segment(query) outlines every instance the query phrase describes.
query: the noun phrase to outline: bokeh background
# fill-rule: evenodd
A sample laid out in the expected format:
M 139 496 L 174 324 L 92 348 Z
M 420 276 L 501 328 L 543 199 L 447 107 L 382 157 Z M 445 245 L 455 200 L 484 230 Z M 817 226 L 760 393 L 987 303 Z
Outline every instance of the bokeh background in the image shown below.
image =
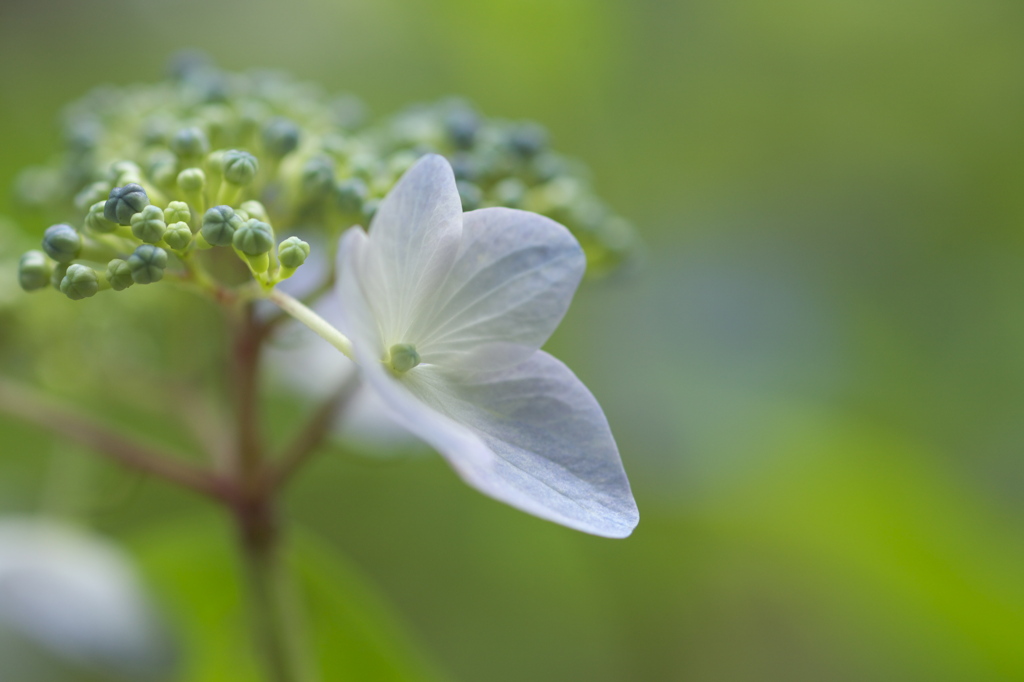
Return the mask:
M 441 679 L 471 682 L 609 681 L 1024 680 L 1024 40 L 1024 5 L 1006 0 L 777 0 L 370 0 L 220 1 L 122 0 L 6 1 L 0 5 L 0 186 L 9 187 L 21 167 L 46 160 L 59 146 L 57 115 L 63 105 L 99 84 L 159 80 L 169 55 L 186 45 L 204 49 L 226 68 L 279 67 L 333 90 L 355 91 L 380 115 L 415 101 L 464 94 L 489 115 L 537 119 L 550 128 L 556 148 L 589 162 L 600 194 L 637 225 L 646 246 L 641 268 L 586 285 L 548 349 L 571 365 L 602 402 L 617 437 L 641 512 L 641 525 L 625 542 L 589 538 L 510 510 L 465 488 L 437 457 L 370 459 L 329 451 L 288 495 L 296 532 L 330 568 L 313 572 L 331 598 L 311 607 L 323 647 L 368 664 L 356 679 Z M 127 547 L 179 635 L 186 671 L 195 661 L 244 655 L 244 632 L 232 626 L 231 562 L 215 512 L 182 493 L 125 475 L 12 420 L 0 419 L 0 512 L 15 514 L 54 504 Z M 110 320 L 40 296 L 29 313 L 2 317 L 6 369 L 34 362 L 9 350 L 33 338 L 63 373 L 102 352 L 105 334 L 134 333 L 197 343 L 156 321 Z M 127 416 L 156 433 L 169 431 L 158 412 Z M 299 415 L 284 399 L 274 421 L 285 430 Z M 0 301 L 16 308 L 21 295 L 6 275 Z M 45 225 L 21 224 L 24 235 L 38 235 Z M 10 195 L 1 195 L 0 214 L 12 211 Z

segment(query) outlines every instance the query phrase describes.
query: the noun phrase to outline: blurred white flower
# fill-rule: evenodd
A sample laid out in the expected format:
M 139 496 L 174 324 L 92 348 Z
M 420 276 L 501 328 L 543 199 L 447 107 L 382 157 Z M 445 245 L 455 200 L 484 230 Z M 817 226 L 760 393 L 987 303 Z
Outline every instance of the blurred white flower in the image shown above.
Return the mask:
M 339 254 L 338 311 L 330 319 L 350 340 L 366 386 L 379 397 L 391 418 L 438 450 L 466 482 L 486 494 L 532 514 L 585 532 L 612 537 L 627 537 L 638 522 L 638 512 L 607 421 L 594 397 L 566 366 L 540 349 L 563 317 L 585 269 L 586 258 L 576 239 L 560 224 L 531 212 L 492 207 L 464 214 L 452 168 L 442 156 L 427 155 L 416 163 L 381 203 L 368 233 L 354 227 L 343 236 Z
M 163 629 L 159 626 L 131 564 L 117 547 L 106 541 L 53 521 L 25 518 L 0 519 L 0 632 L 17 635 L 34 643 L 59 660 L 135 680 L 161 678 L 170 669 L 171 649 Z M 19 664 L 7 654 L 0 668 L 0 679 L 6 679 L 3 671 Z

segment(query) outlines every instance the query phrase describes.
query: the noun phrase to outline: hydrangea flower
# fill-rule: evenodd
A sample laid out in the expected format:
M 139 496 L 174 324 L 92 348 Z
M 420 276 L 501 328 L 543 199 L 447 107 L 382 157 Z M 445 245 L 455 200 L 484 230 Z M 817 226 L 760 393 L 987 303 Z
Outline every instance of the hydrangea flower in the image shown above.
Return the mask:
M 586 260 L 578 241 L 562 225 L 540 215 L 508 208 L 488 208 L 464 213 L 452 168 L 442 156 L 428 155 L 417 161 L 380 204 L 368 233 L 356 226 L 343 235 L 339 255 L 341 277 L 336 291 L 342 304 L 336 326 L 347 337 L 367 388 L 379 396 L 393 420 L 435 448 L 468 484 L 490 496 L 532 514 L 585 532 L 608 537 L 626 537 L 638 523 L 638 514 L 610 427 L 596 399 L 566 366 L 540 349 L 562 319 L 584 272 Z

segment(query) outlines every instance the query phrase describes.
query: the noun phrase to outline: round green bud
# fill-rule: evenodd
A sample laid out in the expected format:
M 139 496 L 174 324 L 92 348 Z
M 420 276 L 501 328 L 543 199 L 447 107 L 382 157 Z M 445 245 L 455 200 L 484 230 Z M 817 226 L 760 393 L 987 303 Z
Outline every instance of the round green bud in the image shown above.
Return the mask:
M 268 214 L 265 207 L 261 202 L 254 200 L 249 200 L 241 204 L 240 211 L 245 213 L 250 218 L 254 218 L 264 222 L 269 222 Z
M 243 221 L 230 206 L 222 205 L 211 208 L 204 214 L 201 231 L 204 238 L 211 246 L 226 246 L 232 243 L 232 239 L 237 229 L 241 227 Z
M 43 252 L 35 250 L 24 253 L 19 260 L 18 272 L 19 284 L 24 291 L 33 291 L 47 287 L 50 283 L 53 267 Z
M 127 177 L 137 178 L 142 176 L 142 171 L 139 165 L 132 161 L 127 160 L 123 160 L 112 163 L 109 169 L 109 176 L 112 182 L 123 185 L 127 183 L 121 181 L 120 178 Z
M 61 263 L 68 263 L 77 258 L 81 251 L 82 245 L 81 235 L 71 226 L 66 224 L 59 224 L 49 227 L 44 233 L 42 244 L 43 251 L 54 260 Z
M 509 132 L 507 142 L 512 151 L 524 158 L 530 158 L 536 155 L 546 147 L 548 140 L 547 131 L 537 123 L 525 123 L 515 127 Z
M 346 180 L 340 181 L 335 185 L 334 193 L 336 204 L 341 211 L 352 214 L 358 214 L 362 211 L 363 205 L 368 196 L 368 188 L 365 182 L 358 178 L 353 177 Z
M 75 208 L 81 211 L 85 211 L 91 206 L 97 202 L 103 201 L 108 195 L 111 188 L 110 184 L 105 182 L 100 181 L 89 184 L 75 196 L 74 201 Z
M 112 288 L 116 291 L 121 291 L 133 285 L 134 281 L 132 274 L 132 269 L 126 261 L 121 259 L 113 259 L 108 263 L 106 271 L 106 276 Z
M 292 120 L 281 117 L 270 120 L 263 130 L 263 145 L 268 154 L 276 158 L 282 158 L 296 149 L 300 139 L 300 129 Z
M 462 203 L 463 211 L 471 211 L 480 207 L 483 199 L 483 195 L 481 189 L 476 184 L 463 180 L 461 180 L 456 183 Z
M 90 206 L 88 212 L 84 220 L 85 227 L 90 231 L 96 233 L 107 233 L 114 232 L 117 228 L 116 224 L 106 219 L 104 214 L 105 210 L 105 201 L 100 201 Z
M 296 269 L 303 264 L 310 253 L 310 247 L 308 243 L 302 240 L 297 237 L 293 236 L 281 242 L 278 248 L 278 257 L 281 265 L 285 268 L 292 270 Z
M 201 128 L 195 127 L 189 127 L 178 131 L 171 140 L 170 148 L 179 158 L 196 159 L 203 157 L 208 153 L 210 148 L 208 139 L 205 133 Z
M 158 243 L 162 238 L 167 228 L 163 212 L 158 206 L 147 206 L 141 211 L 132 216 L 131 221 L 132 234 L 142 241 L 151 244 Z
M 302 170 L 301 181 L 301 187 L 303 195 L 310 198 L 318 198 L 329 192 L 333 188 L 335 174 L 334 163 L 328 156 L 316 156 L 307 161 Z
M 420 364 L 421 360 L 420 356 L 412 344 L 394 344 L 389 350 L 389 356 L 388 363 L 392 370 L 399 373 L 403 373 L 408 371 Z
M 511 177 L 503 180 L 496 184 L 492 190 L 494 200 L 498 205 L 514 208 L 521 207 L 526 196 L 528 187 L 519 178 Z
M 133 254 L 127 259 L 127 264 L 130 269 L 133 282 L 140 284 L 147 284 L 160 281 L 163 277 L 168 261 L 167 252 L 161 248 L 148 244 L 143 244 L 137 248 Z
M 232 242 L 234 247 L 246 255 L 253 257 L 269 253 L 273 247 L 274 232 L 270 225 L 264 222 L 251 218 L 234 232 Z
M 247 152 L 235 150 L 226 151 L 223 158 L 224 176 L 227 181 L 237 186 L 246 186 L 254 180 L 259 168 L 259 163 L 255 156 Z
M 145 169 L 147 176 L 157 185 L 165 187 L 174 183 L 176 179 L 177 173 L 178 160 L 174 154 L 165 149 L 161 149 L 152 151 L 148 156 Z
M 202 191 L 206 183 L 206 176 L 202 169 L 196 168 L 188 168 L 181 171 L 177 177 L 177 184 L 180 190 L 187 193 Z
M 104 207 L 104 217 L 110 222 L 125 226 L 130 225 L 132 216 L 150 204 L 148 196 L 144 188 L 135 183 L 130 183 L 120 187 L 114 187 L 111 191 Z
M 183 222 L 188 223 L 191 218 L 191 212 L 187 203 L 178 201 L 171 201 L 163 212 L 165 222 L 169 227 L 172 223 Z
M 73 300 L 79 300 L 93 296 L 99 291 L 99 282 L 97 273 L 90 267 L 80 264 L 73 264 L 68 267 L 67 271 L 60 284 L 60 291 Z
M 163 235 L 163 239 L 168 246 L 176 251 L 184 251 L 192 241 L 193 235 L 187 223 L 183 222 L 176 222 L 168 225 L 166 230 Z

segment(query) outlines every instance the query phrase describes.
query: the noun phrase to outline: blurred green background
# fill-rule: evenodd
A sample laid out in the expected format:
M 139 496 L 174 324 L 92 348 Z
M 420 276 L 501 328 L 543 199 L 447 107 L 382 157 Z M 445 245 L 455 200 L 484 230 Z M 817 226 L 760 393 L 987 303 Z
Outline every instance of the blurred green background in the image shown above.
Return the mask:
M 294 523 L 318 538 L 318 552 L 343 552 L 344 577 L 317 579 L 333 589 L 339 614 L 365 601 L 391 634 L 364 646 L 343 641 L 360 627 L 326 620 L 316 628 L 329 647 L 369 647 L 396 663 L 389 680 L 425 674 L 460 681 L 1024 680 L 1024 122 L 1024 4 L 1007 0 L 779 0 L 499 0 L 93 1 L 13 2 L 0 4 L 0 187 L 57 149 L 59 108 L 98 84 L 159 80 L 168 56 L 182 46 L 202 47 L 226 68 L 279 67 L 331 89 L 356 92 L 379 114 L 447 94 L 466 95 L 487 115 L 534 118 L 551 128 L 556 148 L 589 162 L 600 194 L 638 226 L 647 246 L 642 269 L 585 286 L 548 349 L 571 365 L 602 402 L 617 437 L 641 512 L 641 525 L 625 542 L 592 538 L 528 517 L 473 493 L 437 457 L 379 461 L 330 453 L 290 492 L 288 504 Z M 132 548 L 169 612 L 202 607 L 230 572 L 198 571 L 208 556 L 187 528 L 208 526 L 215 512 L 183 494 L 97 466 L 89 521 Z M 23 512 L 36 506 L 54 444 L 38 432 L 4 419 L 0 424 L 0 512 Z M 111 330 L 131 330 L 131 318 L 105 326 L 76 321 L 66 363 L 87 363 Z M 224 623 L 214 616 L 190 625 L 193 640 L 217 636 Z M 62 320 L 72 304 L 53 298 L 32 315 Z M 298 414 L 282 411 L 276 419 L 286 429 Z M 0 300 L 21 296 L 5 285 Z

